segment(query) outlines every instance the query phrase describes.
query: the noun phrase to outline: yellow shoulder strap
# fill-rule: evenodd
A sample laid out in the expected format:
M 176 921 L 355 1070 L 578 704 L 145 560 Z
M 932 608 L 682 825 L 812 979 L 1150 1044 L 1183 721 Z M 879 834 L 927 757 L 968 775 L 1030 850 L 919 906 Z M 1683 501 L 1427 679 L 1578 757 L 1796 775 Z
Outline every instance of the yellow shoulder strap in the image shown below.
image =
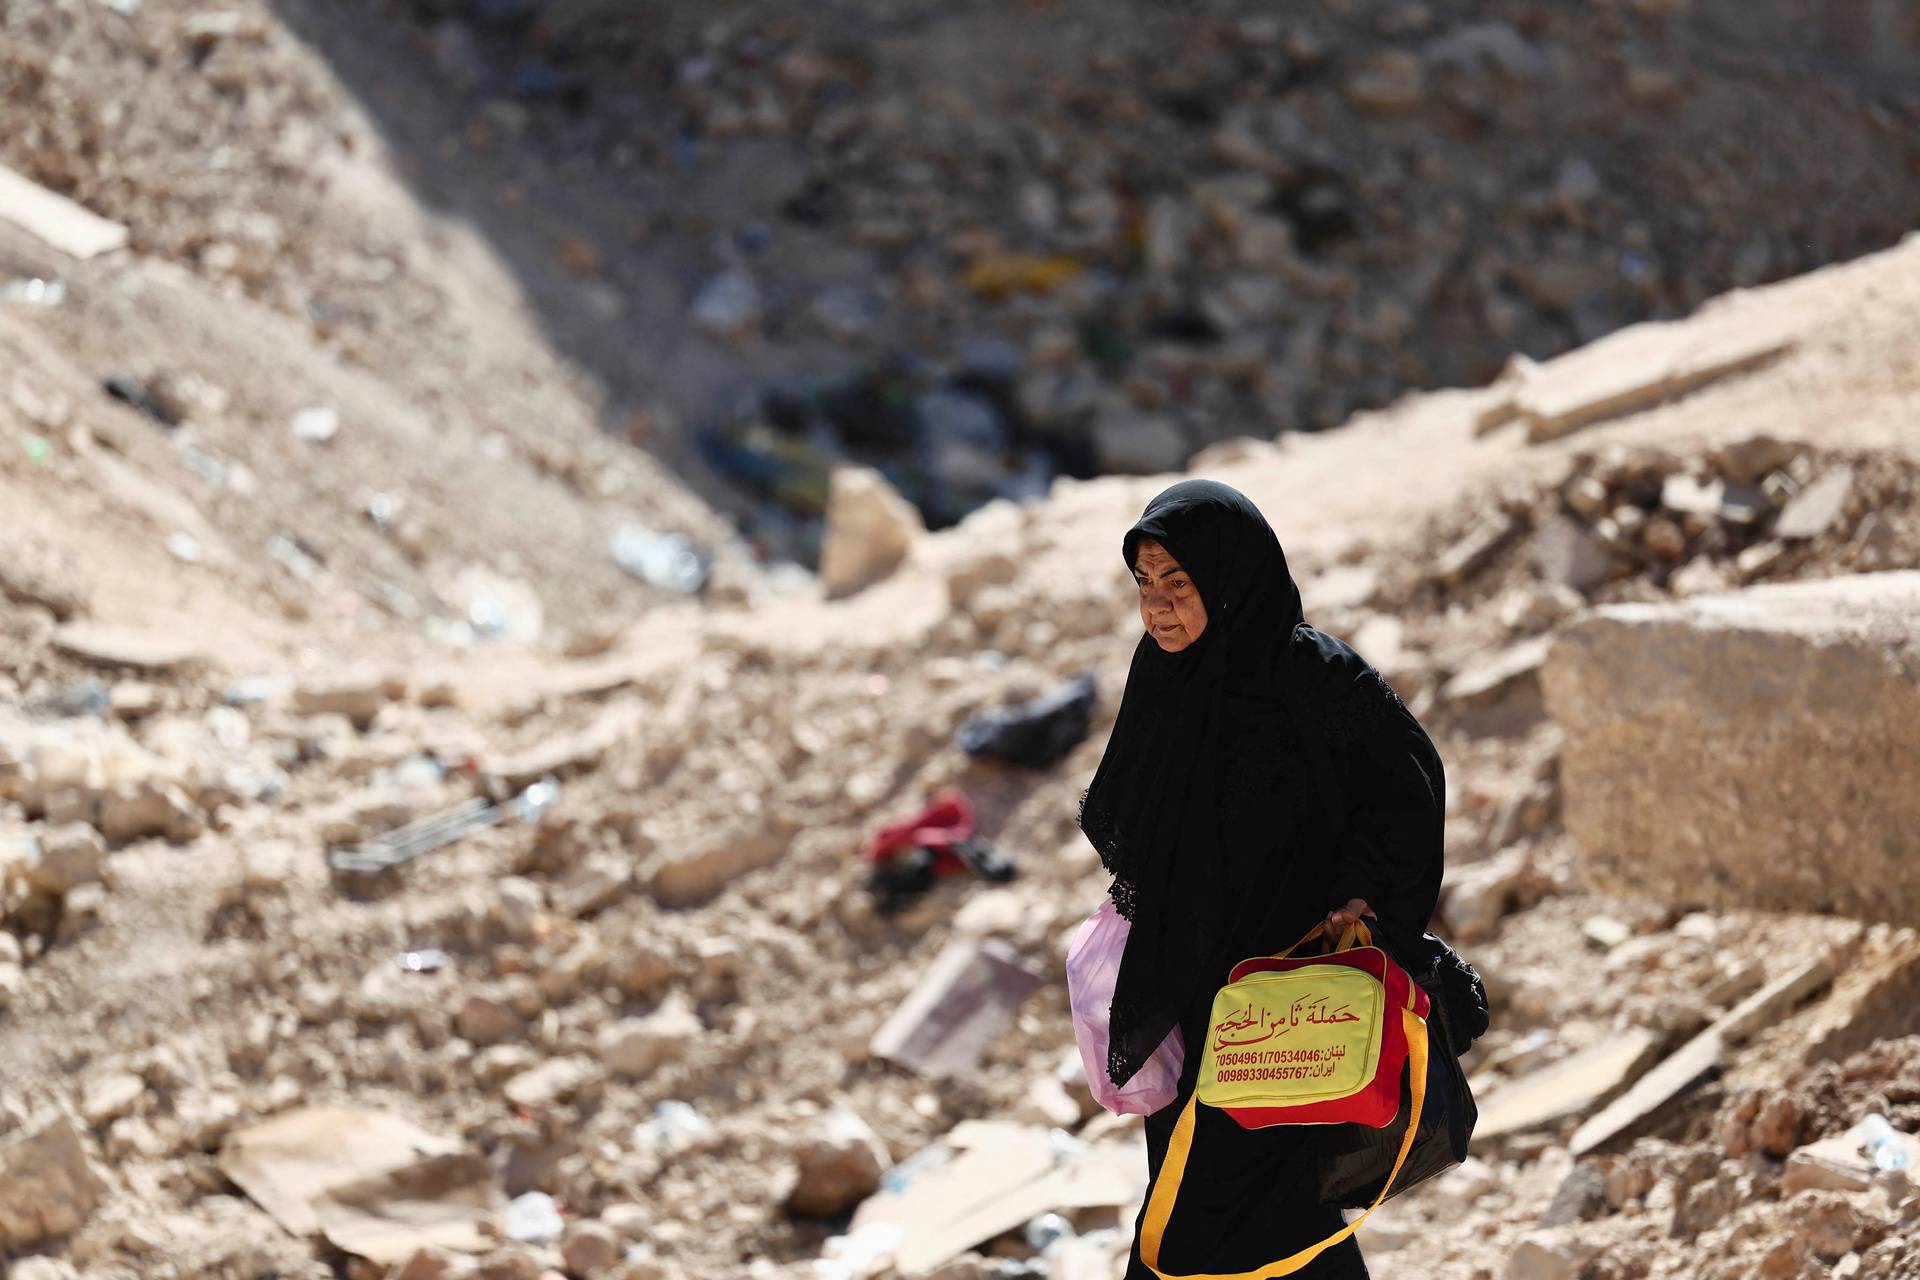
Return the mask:
M 1190 1152 L 1195 1123 L 1196 1097 L 1190 1097 L 1171 1136 L 1168 1150 L 1146 1208 L 1140 1232 L 1139 1251 L 1142 1262 L 1163 1280 L 1265 1280 L 1290 1275 L 1307 1265 L 1320 1253 L 1352 1235 L 1386 1197 L 1409 1152 L 1417 1132 L 1422 1111 L 1428 1067 L 1428 1043 L 1426 1023 L 1409 1010 L 1401 1010 L 1409 1047 L 1409 1075 L 1413 1094 L 1408 1124 L 1391 1173 L 1374 1201 L 1362 1216 L 1314 1245 L 1255 1270 L 1231 1274 L 1197 1273 L 1176 1275 L 1161 1270 L 1157 1265 L 1162 1239 L 1178 1193 Z

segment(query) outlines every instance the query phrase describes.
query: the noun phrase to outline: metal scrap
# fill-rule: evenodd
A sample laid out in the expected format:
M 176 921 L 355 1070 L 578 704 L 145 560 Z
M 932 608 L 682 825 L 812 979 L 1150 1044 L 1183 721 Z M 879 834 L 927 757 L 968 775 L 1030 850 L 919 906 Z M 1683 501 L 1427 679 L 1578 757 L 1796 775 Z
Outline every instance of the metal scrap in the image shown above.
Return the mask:
M 329 851 L 327 860 L 334 873 L 342 875 L 369 875 L 382 873 L 479 830 L 509 822 L 534 823 L 558 797 L 558 783 L 550 777 L 535 782 L 508 800 L 497 804 L 479 796 L 406 824 L 360 844 L 342 846 Z

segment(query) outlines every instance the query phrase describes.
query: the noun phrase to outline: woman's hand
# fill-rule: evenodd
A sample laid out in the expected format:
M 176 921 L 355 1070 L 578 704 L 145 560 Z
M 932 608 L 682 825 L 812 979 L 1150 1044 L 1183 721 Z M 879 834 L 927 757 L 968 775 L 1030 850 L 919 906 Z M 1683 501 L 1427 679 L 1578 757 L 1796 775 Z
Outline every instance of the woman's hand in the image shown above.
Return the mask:
M 1329 938 L 1337 938 L 1349 926 L 1358 922 L 1362 916 L 1378 919 L 1369 904 L 1361 899 L 1355 898 L 1349 900 L 1344 907 L 1337 908 L 1329 912 L 1326 918 L 1326 929 Z

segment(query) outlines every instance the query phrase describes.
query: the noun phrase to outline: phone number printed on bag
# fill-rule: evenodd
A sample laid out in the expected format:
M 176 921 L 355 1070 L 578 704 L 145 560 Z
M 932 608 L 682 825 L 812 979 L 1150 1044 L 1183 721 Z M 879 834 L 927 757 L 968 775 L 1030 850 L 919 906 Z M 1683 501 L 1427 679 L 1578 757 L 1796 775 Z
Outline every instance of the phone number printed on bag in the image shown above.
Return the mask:
M 1198 1088 L 1201 1100 L 1212 1106 L 1264 1107 L 1343 1097 L 1366 1085 L 1379 1047 L 1382 997 L 1379 980 L 1362 971 L 1315 966 L 1316 972 L 1253 972 L 1219 991 L 1209 1024 Z
M 1277 1049 L 1222 1053 L 1215 1058 L 1219 1068 L 1217 1077 L 1220 1081 L 1317 1079 L 1331 1077 L 1347 1054 L 1346 1045 L 1338 1045 L 1316 1048 Z

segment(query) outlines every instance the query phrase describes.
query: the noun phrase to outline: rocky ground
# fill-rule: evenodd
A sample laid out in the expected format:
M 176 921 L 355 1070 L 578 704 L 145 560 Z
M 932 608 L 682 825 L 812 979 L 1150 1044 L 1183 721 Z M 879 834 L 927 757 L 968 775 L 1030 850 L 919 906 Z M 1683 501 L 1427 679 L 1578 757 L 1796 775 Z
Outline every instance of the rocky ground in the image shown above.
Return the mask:
M 188 441 L 115 406 L 84 402 L 62 435 L 43 436 L 13 404 L 4 484 L 31 522 L 8 558 L 10 862 L 4 1056 L 12 1178 L 45 1164 L 73 1172 L 68 1185 L 35 1183 L 16 1247 L 98 1275 L 381 1272 L 344 1249 L 286 1233 L 234 1181 L 223 1151 L 257 1122 L 336 1102 L 402 1116 L 480 1158 L 489 1197 L 547 1192 L 565 1206 L 566 1237 L 483 1252 L 484 1275 L 569 1272 L 652 1274 L 781 1274 L 847 1252 L 844 1214 L 883 1174 L 970 1119 L 1082 1128 L 1058 969 L 1067 936 L 1104 882 L 1071 817 L 1113 709 L 1135 629 L 1112 539 L 1158 480 L 1065 484 L 1036 506 L 996 505 L 942 535 L 901 532 L 904 562 L 853 565 L 842 598 L 659 604 L 607 634 L 537 639 L 394 623 L 365 598 L 332 608 L 270 556 L 238 553 L 225 575 L 151 548 L 167 531 L 159 508 L 80 481 L 101 454 L 178 500 L 208 492 L 179 459 Z M 1487 1139 L 1470 1167 L 1389 1206 L 1366 1230 L 1382 1274 L 1596 1275 L 1802 1274 L 1904 1275 L 1911 1203 L 1899 1180 L 1808 1180 L 1789 1157 L 1876 1111 L 1913 1127 L 1912 976 L 1912 933 L 1835 919 L 1718 912 L 1592 889 L 1561 819 L 1560 731 L 1541 707 L 1541 642 L 1601 603 L 1685 599 L 1750 583 L 1915 568 L 1914 369 L 1898 355 L 1920 299 L 1920 263 L 1911 247 L 1745 299 L 1797 326 L 1787 355 L 1656 409 L 1533 444 L 1519 423 L 1475 435 L 1506 392 L 1436 398 L 1293 447 L 1247 442 L 1202 461 L 1273 512 L 1318 622 L 1357 639 L 1434 728 L 1450 768 L 1449 881 L 1441 925 L 1490 975 L 1497 1023 L 1473 1055 L 1482 1098 L 1637 1027 L 1664 1053 L 1764 984 L 1814 961 L 1838 973 L 1765 1008 L 1719 1076 L 1592 1153 L 1572 1155 L 1575 1113 Z M 872 1052 L 873 1035 L 952 939 L 988 942 L 1045 979 L 962 1084 L 937 1084 Z M 864 837 L 952 784 L 1023 873 L 1013 884 L 947 883 L 908 913 L 879 916 L 862 888 Z M 968 714 L 1028 697 L 1087 667 L 1101 682 L 1093 734 L 1056 766 L 1036 774 L 967 758 L 951 735 Z M 382 875 L 329 876 L 325 853 L 474 797 L 506 798 L 551 775 L 559 794 Z M 1122 1240 L 1114 1208 L 1077 1212 L 1078 1236 L 1033 1259 L 1006 1242 L 945 1264 L 947 1275 L 1094 1273 Z M 45 341 L 45 326 L 78 321 L 7 315 L 9 341 Z M 261 532 L 238 503 L 215 527 L 234 540 Z M 181 616 L 193 599 L 225 599 L 218 627 Z M 1408 495 L 1388 523 L 1366 515 L 1394 491 Z
M 555 321 L 564 312 L 680 332 L 715 271 L 748 270 L 762 299 L 758 338 L 643 346 L 635 383 L 677 360 L 692 384 L 798 373 L 809 288 L 777 283 L 813 247 L 811 213 L 779 223 L 766 257 L 686 256 L 713 228 L 659 227 L 675 289 L 638 288 L 623 232 L 569 246 L 540 180 L 507 194 L 485 158 L 515 136 L 550 141 L 635 45 L 587 48 L 556 5 L 540 21 L 561 80 L 495 83 L 521 7 L 398 7 L 393 25 L 334 23 L 316 7 L 87 2 L 0 12 L 0 92 L 68 104 L 0 137 L 0 159 L 129 223 L 132 249 L 79 262 L 0 222 L 0 282 L 57 282 L 0 299 L 0 1252 L 13 1276 L 875 1276 L 919 1248 L 943 1276 L 1111 1276 L 1137 1196 L 1137 1125 L 1097 1114 L 1074 1067 L 1060 960 L 1106 883 L 1072 816 L 1113 716 L 1137 626 L 1115 540 L 1164 477 L 1057 479 L 1032 503 L 992 502 L 938 533 L 871 474 L 816 475 L 829 518 L 820 582 L 772 566 L 662 460 L 605 434 L 631 418 L 611 367 Z M 1891 594 L 1919 565 L 1920 243 L 1715 301 L 1674 330 L 1623 334 L 1562 362 L 1515 361 L 1490 388 L 1414 397 L 1323 434 L 1214 441 L 1189 464 L 1250 492 L 1277 526 L 1315 622 L 1355 641 L 1432 728 L 1449 768 L 1448 882 L 1438 927 L 1487 973 L 1496 1023 L 1470 1057 L 1484 1126 L 1469 1165 L 1387 1206 L 1363 1230 L 1375 1274 L 1459 1277 L 1913 1276 L 1913 1183 L 1862 1160 L 1857 1126 L 1872 1113 L 1909 1138 L 1920 1123 L 1920 940 L 1869 902 L 1854 917 L 1741 910 L 1725 888 L 1648 892 L 1581 846 L 1553 648 L 1609 604 L 1669 608 L 1780 584 L 1865 575 Z M 984 329 L 1015 346 L 1024 396 L 1086 285 L 1112 272 L 1125 324 L 1146 326 L 1163 280 L 1227 289 L 1213 234 L 1164 271 L 1091 234 L 1101 203 L 1061 175 L 1016 238 L 961 200 L 955 226 L 922 227 L 886 114 L 986 149 L 943 113 L 885 104 L 933 88 L 904 70 L 808 71 L 809 27 L 770 36 L 746 18 L 646 33 L 682 78 L 660 147 L 687 133 L 708 155 L 804 125 L 820 148 L 825 223 L 909 224 L 873 291 L 938 368 Z M 1305 36 L 1202 7 L 1161 20 L 1204 35 L 1137 103 L 1065 100 L 1075 146 L 1168 128 L 1286 148 L 1281 108 L 1416 134 L 1393 94 L 1494 126 L 1514 89 L 1498 61 L 1448 63 L 1464 14 L 1348 5 Z M 1683 5 L 1507 12 L 1489 47 L 1737 106 L 1736 81 L 1847 114 L 1906 109 L 1870 70 L 1830 91 L 1689 44 Z M 1542 356 L 1627 318 L 1682 311 L 1724 285 L 1708 223 L 1671 253 L 1670 292 L 1631 305 L 1591 279 L 1568 296 L 1619 310 L 1583 329 L 1495 271 L 1519 329 L 1402 347 L 1429 362 L 1394 385 L 1492 376 L 1512 348 Z M 1021 875 L 1005 886 L 959 877 L 901 913 L 881 914 L 863 888 L 865 839 L 953 785 Z M 1090 668 L 1099 692 L 1090 736 L 1038 772 L 969 758 L 954 730 Z M 1017 993 L 981 1014 L 977 1065 L 945 1082 L 913 1068 L 895 1013 L 954 957 Z M 1016 1162 L 1085 1174 L 1073 1192 L 1019 1186 L 1004 1224 L 888 1223 L 914 1190 Z M 1373 364 L 1347 313 L 1374 315 L 1413 241 L 1325 240 L 1308 266 L 1349 276 L 1324 329 Z M 353 83 L 414 20 L 437 81 L 388 82 L 404 104 L 434 96 L 419 147 Z M 1869 183 L 1821 209 L 1820 256 L 1747 269 L 1781 275 L 1892 236 Z M 1071 347 L 1109 394 L 1100 422 L 1169 411 L 1142 373 Z M 1604 183 L 1592 224 L 1543 204 L 1542 244 L 1635 244 Z M 1178 225 L 1198 174 L 1176 166 L 1112 215 Z M 1265 200 L 1293 231 L 1339 209 L 1275 169 Z M 1299 101 L 1213 108 L 1242 56 Z M 1898 134 L 1808 162 L 1899 172 Z M 504 232 L 442 189 L 460 174 L 531 231 Z M 275 1142 L 334 1154 L 350 1183 L 273 1164 Z M 1330 388 L 1330 416 L 1374 397 L 1318 363 L 1295 390 Z M 570 294 L 528 266 L 516 234 L 551 236 Z M 894 41 L 964 40 L 960 29 L 899 8 Z M 992 401 L 980 382 L 910 371 L 901 388 Z M 812 83 L 816 113 L 734 101 Z M 1588 23 L 1641 61 L 1579 61 Z M 923 235 L 947 301 L 912 300 Z M 1139 61 L 1153 28 L 1095 35 Z M 1223 406 L 1173 455 L 1233 431 Z M 1912 697 L 1898 660 L 1884 666 L 1886 704 Z M 808 353 L 864 340 L 828 325 Z M 851 124 L 827 125 L 845 74 Z M 1296 241 L 1265 281 L 1305 267 Z M 384 872 L 352 859 L 418 853 Z
M 656 6 L 641 16 L 583 0 L 144 2 L 15 6 L 0 20 L 0 98 L 26 114 L 0 141 L 0 161 L 133 226 L 135 247 L 273 311 L 313 342 L 445 413 L 542 447 L 560 419 L 640 442 L 732 515 L 761 548 L 813 561 L 829 467 L 849 457 L 880 465 L 936 526 L 995 496 L 1032 497 L 1055 475 L 1167 471 L 1221 438 L 1332 426 L 1411 389 L 1484 384 L 1514 351 L 1547 357 L 1641 319 L 1684 315 L 1712 296 L 1887 246 L 1908 229 L 1920 168 L 1920 32 L 1899 0 L 1825 10 L 1779 0 L 1468 4 L 1357 0 L 1284 16 L 1245 0 L 1200 3 L 888 4 Z

